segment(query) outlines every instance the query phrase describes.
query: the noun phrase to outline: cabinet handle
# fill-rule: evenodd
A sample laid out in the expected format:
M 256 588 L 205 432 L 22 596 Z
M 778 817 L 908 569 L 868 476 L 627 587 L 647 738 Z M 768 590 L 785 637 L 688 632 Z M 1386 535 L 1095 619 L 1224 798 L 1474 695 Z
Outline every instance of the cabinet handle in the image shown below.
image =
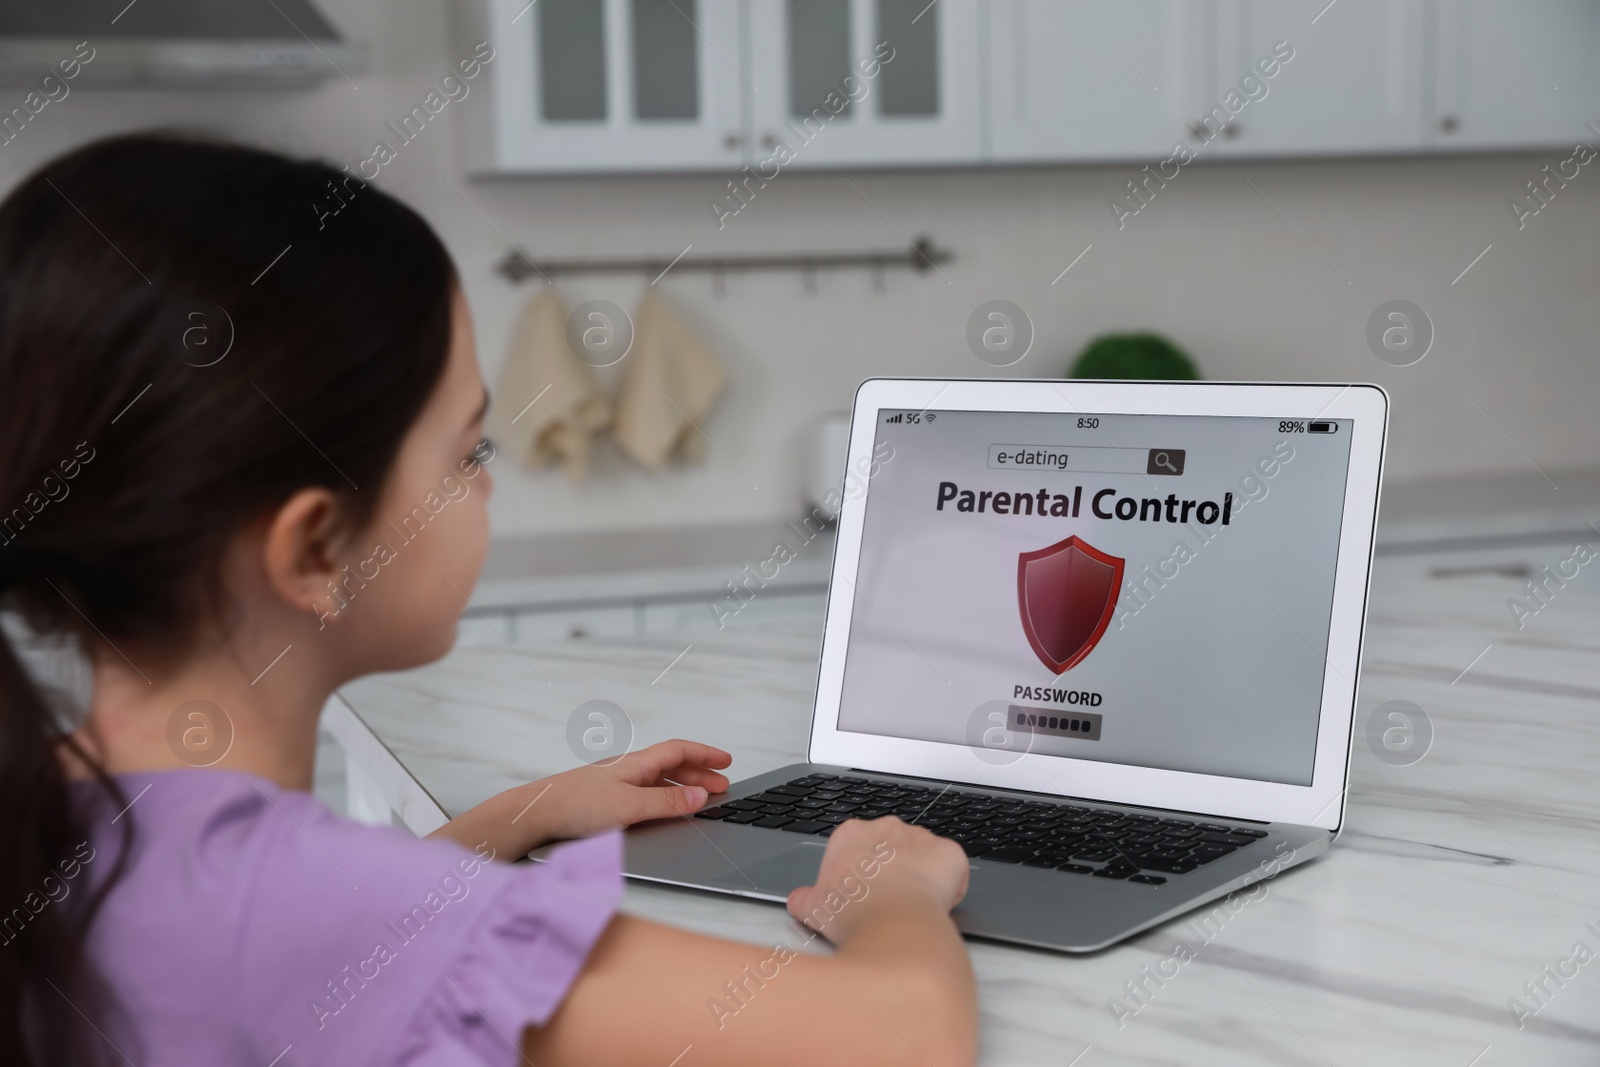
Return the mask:
M 1456 132 L 1459 127 L 1459 119 L 1456 115 L 1448 114 L 1441 117 L 1439 121 L 1439 125 L 1440 131 L 1447 134 Z
M 770 131 L 763 134 L 761 144 L 763 148 L 771 149 L 777 147 L 778 138 Z
M 1222 131 L 1225 137 L 1229 139 L 1235 139 L 1240 135 L 1241 131 L 1240 127 L 1234 123 L 1227 123 L 1222 127 Z
M 732 150 L 736 149 L 740 146 L 742 139 L 741 135 L 735 132 L 729 132 L 724 134 L 723 143 L 725 149 Z
M 569 631 L 569 638 L 578 639 L 588 637 L 588 632 L 584 626 L 578 624 L 572 626 Z

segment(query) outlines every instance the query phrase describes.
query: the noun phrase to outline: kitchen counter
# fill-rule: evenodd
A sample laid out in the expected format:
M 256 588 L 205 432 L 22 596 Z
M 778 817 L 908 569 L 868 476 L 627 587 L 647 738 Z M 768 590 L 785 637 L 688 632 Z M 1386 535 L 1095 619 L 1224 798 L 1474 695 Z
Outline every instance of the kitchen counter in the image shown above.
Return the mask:
M 1281 875 L 1207 935 L 1192 913 L 1092 956 L 1068 956 L 970 941 L 983 1006 L 982 1062 L 992 1064 L 1441 1064 L 1588 1064 L 1600 1058 L 1600 959 L 1574 972 L 1576 943 L 1600 952 L 1600 672 L 1600 561 L 1588 564 L 1518 628 L 1507 601 L 1525 595 L 1526 576 L 1571 555 L 1570 537 L 1592 513 L 1581 502 L 1556 517 L 1508 523 L 1503 512 L 1454 515 L 1413 505 L 1385 510 L 1414 548 L 1380 556 L 1375 569 L 1345 831 L 1328 856 Z M 742 632 L 644 635 L 461 648 L 425 669 L 365 679 L 340 691 L 324 718 L 373 790 L 419 834 L 506 787 L 579 764 L 567 741 L 569 720 L 587 700 L 613 701 L 636 732 L 635 747 L 676 736 L 706 740 L 733 751 L 737 775 L 751 775 L 804 758 L 819 631 L 811 623 Z M 633 914 L 756 943 L 771 943 L 790 931 L 780 907 L 680 890 L 629 884 L 623 907 Z M 1422 759 L 1404 766 L 1368 732 L 1374 709 L 1391 700 L 1413 701 L 1430 722 L 1433 741 Z M 1195 956 L 1157 987 L 1145 977 L 1183 940 Z M 1446 527 L 1460 543 L 1427 547 Z M 1138 981 L 1153 990 L 1139 1003 L 1128 992 Z M 1517 1024 L 1512 998 L 1529 1013 Z

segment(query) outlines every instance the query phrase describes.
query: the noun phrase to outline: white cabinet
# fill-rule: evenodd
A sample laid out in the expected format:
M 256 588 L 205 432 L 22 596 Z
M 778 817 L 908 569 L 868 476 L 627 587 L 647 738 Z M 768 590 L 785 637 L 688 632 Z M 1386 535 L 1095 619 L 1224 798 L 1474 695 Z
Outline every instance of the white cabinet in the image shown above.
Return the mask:
M 752 161 L 758 174 L 771 177 L 779 168 L 967 164 L 980 161 L 982 105 L 978 0 L 758 0 L 749 7 L 752 79 Z
M 1580 544 L 1594 552 L 1598 540 L 1579 529 L 1566 541 L 1546 535 L 1509 545 L 1492 548 L 1467 548 L 1454 551 L 1380 551 L 1374 560 L 1373 587 L 1425 580 L 1440 582 L 1505 582 L 1495 594 L 1503 600 L 1518 599 L 1527 609 L 1540 609 L 1542 601 L 1569 596 L 1600 597 L 1600 567 L 1582 564 Z M 1520 617 L 1511 604 L 1505 604 L 1507 622 L 1514 626 Z M 1540 592 L 1537 599 L 1527 587 L 1532 581 Z
M 493 98 L 471 116 L 465 133 L 471 169 L 491 173 L 699 170 L 738 169 L 744 157 L 742 101 L 748 78 L 742 67 L 739 0 L 467 0 L 461 6 L 461 41 L 489 40 L 496 52 L 485 68 Z
M 1209 88 L 1194 117 L 1199 121 L 1216 106 L 1233 115 L 1229 134 L 1211 143 L 1218 156 L 1418 152 L 1425 143 L 1426 0 L 1273 0 L 1217 0 L 1216 63 Z M 1281 53 L 1293 55 L 1271 79 L 1260 77 L 1255 65 L 1264 57 L 1272 62 L 1279 41 Z
M 818 591 L 807 593 L 787 592 L 756 596 L 747 602 L 731 605 L 726 598 L 714 593 L 701 600 L 652 603 L 643 608 L 642 633 L 707 633 L 728 630 L 736 632 L 773 626 L 812 625 L 820 636 L 826 608 L 826 593 Z
M 458 626 L 458 645 L 479 647 L 642 635 L 712 633 L 726 630 L 738 632 L 771 627 L 813 627 L 820 636 L 826 605 L 826 584 L 820 581 L 795 581 L 757 591 L 747 599 L 730 598 L 726 587 L 707 580 L 703 585 L 690 581 L 670 593 L 643 591 L 661 583 L 662 573 L 640 576 L 640 594 L 619 603 L 612 590 L 591 589 L 592 595 L 571 599 L 574 589 L 568 584 L 565 598 L 558 601 L 531 599 L 511 604 L 493 591 L 480 588 L 475 595 L 477 602 L 464 613 Z
M 748 163 L 769 178 L 783 168 L 979 162 L 982 97 L 979 82 L 978 0 L 663 0 L 458 0 L 462 46 L 488 40 L 496 53 L 486 68 L 492 93 L 486 107 L 468 113 L 464 132 L 470 169 L 482 173 L 736 171 Z
M 492 645 L 515 639 L 515 617 L 509 612 L 469 610 L 458 621 L 457 645 L 472 647 Z
M 1596 132 L 1584 126 L 1600 112 L 1600 5 L 1591 0 L 1437 0 L 1437 52 L 1434 68 L 1436 114 L 1429 130 L 1431 146 L 1442 151 L 1571 146 L 1580 139 L 1595 144 Z
M 463 646 L 493 646 L 513 642 L 551 642 L 592 637 L 632 636 L 638 632 L 639 609 L 631 605 L 577 605 L 551 608 L 535 607 L 518 609 L 470 610 L 463 615 L 458 625 L 457 644 Z
M 1001 163 L 1166 158 L 1196 111 L 1207 63 L 1202 5 L 1180 0 L 1155 0 L 1137 5 L 1109 0 L 992 0 L 989 7 L 990 158 Z
M 721 173 L 749 187 L 791 169 L 1163 160 L 1183 141 L 1202 159 L 1572 147 L 1600 111 L 1600 0 L 995 0 L 458 0 L 462 55 L 486 39 L 496 52 L 473 87 L 487 95 L 460 108 L 469 168 L 482 174 L 697 171 Z
M 563 610 L 532 610 L 516 612 L 514 640 L 521 642 L 547 642 L 609 636 L 631 636 L 637 632 L 637 611 L 632 605 L 598 607 L 576 607 Z
M 1257 0 L 1159 1 L 1137 5 L 1109 0 L 991 0 L 990 18 L 992 157 L 998 161 L 1086 161 L 1102 159 L 1164 159 L 1180 140 L 1200 158 L 1420 151 L 1426 134 L 1426 0 Z

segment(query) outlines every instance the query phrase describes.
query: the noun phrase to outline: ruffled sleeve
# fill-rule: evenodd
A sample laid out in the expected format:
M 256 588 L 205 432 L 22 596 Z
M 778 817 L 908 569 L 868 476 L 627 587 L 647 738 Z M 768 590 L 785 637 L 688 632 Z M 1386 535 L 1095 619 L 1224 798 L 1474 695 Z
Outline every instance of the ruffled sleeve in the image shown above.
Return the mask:
M 560 846 L 544 863 L 515 869 L 438 975 L 403 1028 L 393 1053 L 381 1061 L 403 1067 L 458 1067 L 463 1064 L 506 1065 L 520 1063 L 521 1034 L 526 1026 L 545 1024 L 555 1012 L 622 899 L 622 845 L 619 831 Z

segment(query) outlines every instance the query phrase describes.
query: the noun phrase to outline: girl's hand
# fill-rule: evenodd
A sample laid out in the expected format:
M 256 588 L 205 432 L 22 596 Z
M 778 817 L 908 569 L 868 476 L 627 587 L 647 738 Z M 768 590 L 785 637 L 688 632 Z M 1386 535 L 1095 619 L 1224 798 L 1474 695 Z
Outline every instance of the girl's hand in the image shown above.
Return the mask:
M 786 901 L 790 914 L 840 946 L 880 916 L 905 916 L 920 907 L 944 917 L 966 896 L 970 864 L 962 848 L 951 840 L 940 838 L 923 827 L 908 825 L 892 815 L 868 821 L 852 819 L 839 825 L 828 839 L 816 883 L 793 890 Z
M 609 764 L 581 767 L 507 790 L 462 814 L 430 835 L 451 839 L 473 850 L 487 844 L 493 855 L 510 862 L 551 841 L 575 838 L 658 818 L 691 815 L 703 807 L 710 793 L 725 792 L 730 780 L 716 769 L 729 767 L 732 755 L 722 750 L 685 740 L 671 740 L 631 753 Z
M 528 811 L 550 840 L 580 837 L 649 820 L 692 814 L 704 806 L 709 794 L 727 791 L 729 779 L 714 768 L 728 768 L 732 755 L 722 750 L 686 740 L 669 740 L 626 755 L 613 763 L 583 766 L 529 784 L 539 798 Z

